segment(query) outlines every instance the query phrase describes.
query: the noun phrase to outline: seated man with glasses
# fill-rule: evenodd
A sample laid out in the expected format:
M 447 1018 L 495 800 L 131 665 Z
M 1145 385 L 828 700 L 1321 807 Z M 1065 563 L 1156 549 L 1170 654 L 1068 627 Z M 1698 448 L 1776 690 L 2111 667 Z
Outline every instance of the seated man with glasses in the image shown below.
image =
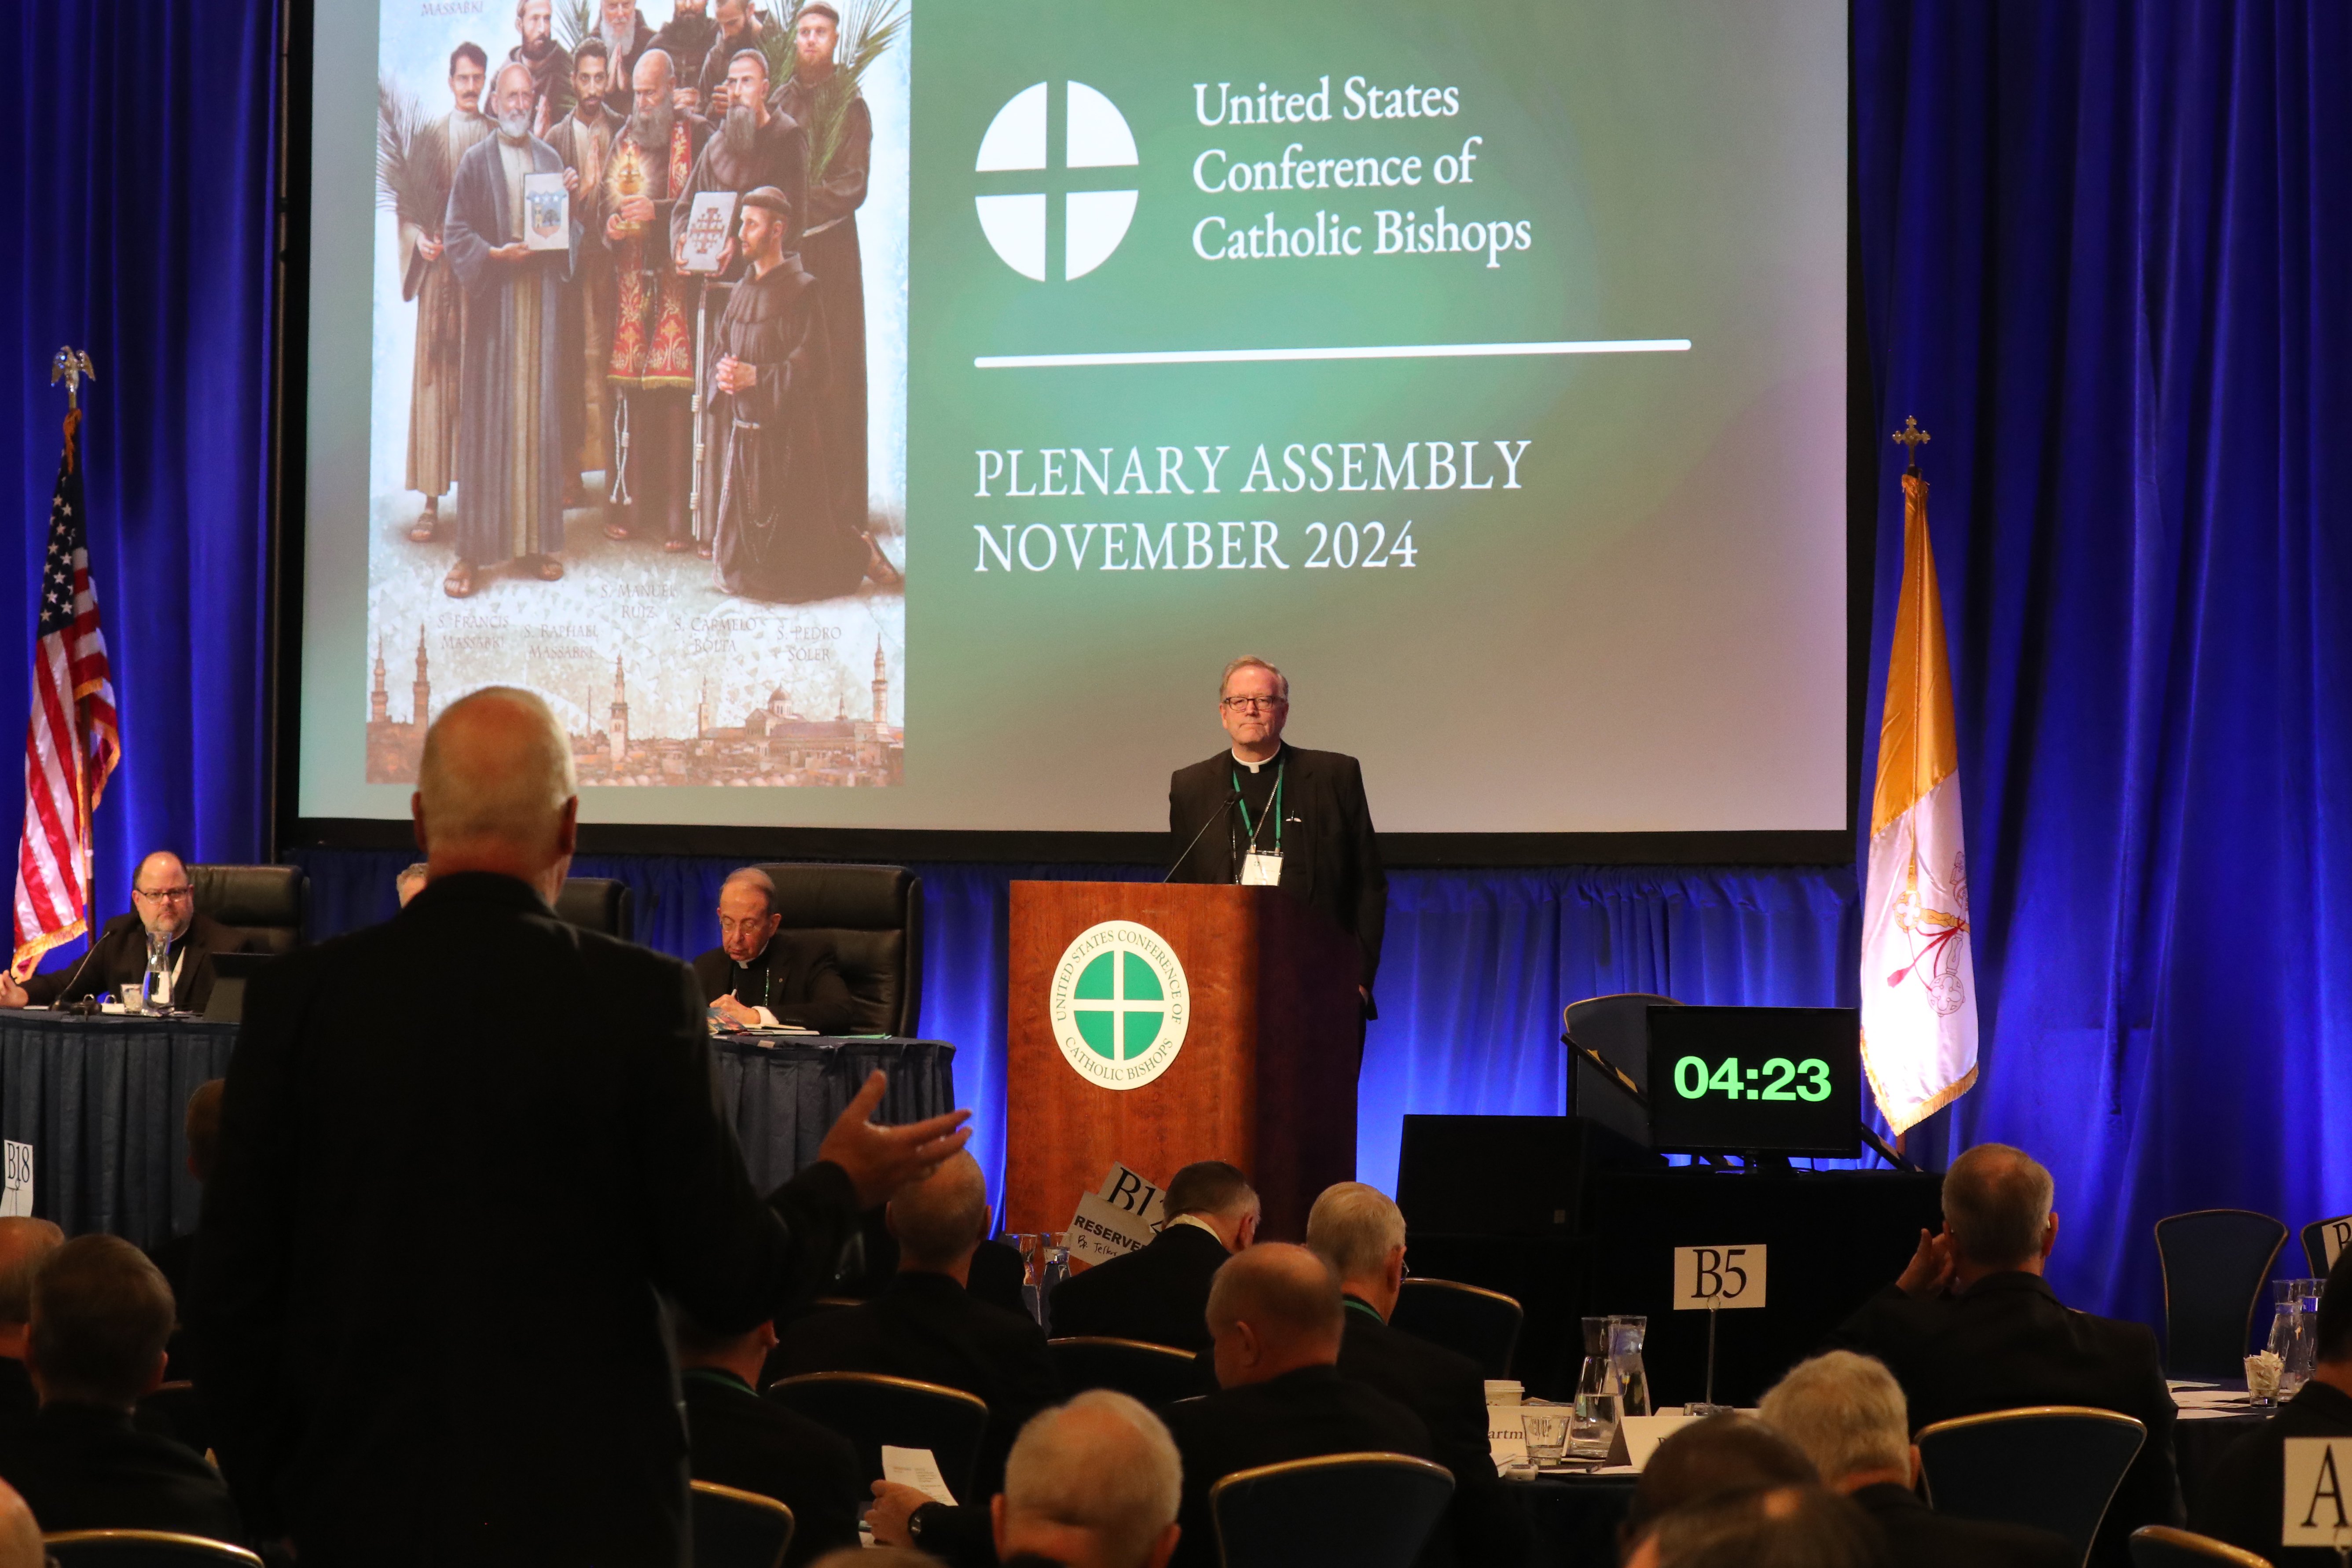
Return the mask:
M 160 849 L 142 859 L 133 878 L 132 910 L 108 921 L 93 947 L 81 957 L 21 981 L 14 974 L 0 975 L 0 1006 L 56 1005 L 110 992 L 119 996 L 138 991 L 147 969 L 151 943 L 160 938 L 163 948 L 159 981 L 149 1005 L 185 1012 L 202 1012 L 214 986 L 214 953 L 246 951 L 247 939 L 195 910 L 188 868 L 176 854 Z
M 1213 757 L 1173 773 L 1170 792 L 1170 827 L 1177 861 L 1169 879 L 1179 882 L 1271 885 L 1322 911 L 1358 941 L 1361 954 L 1359 984 L 1366 1018 L 1376 1016 L 1371 993 L 1381 944 L 1387 890 L 1358 760 L 1349 755 L 1290 747 L 1281 739 L 1289 704 L 1289 686 L 1282 672 L 1262 658 L 1245 656 L 1228 664 L 1220 686 L 1219 715 L 1231 744 Z
M 721 945 L 698 957 L 693 967 L 708 1003 L 721 1016 L 740 1027 L 795 1026 L 827 1035 L 845 1034 L 856 1025 L 856 1002 L 829 944 L 801 933 L 783 933 L 773 879 L 755 867 L 731 872 L 722 885 L 718 902 Z

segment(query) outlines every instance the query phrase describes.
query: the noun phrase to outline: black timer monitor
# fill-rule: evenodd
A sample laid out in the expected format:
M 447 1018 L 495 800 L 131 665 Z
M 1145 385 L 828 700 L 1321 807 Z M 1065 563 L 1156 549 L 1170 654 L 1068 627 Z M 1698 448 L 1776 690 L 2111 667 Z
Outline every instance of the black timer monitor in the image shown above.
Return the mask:
M 1648 1008 L 1649 1098 L 1654 1148 L 1665 1152 L 1696 1153 L 1743 1152 L 1852 1158 L 1859 1150 L 1859 1013 L 1855 1009 L 1664 1005 Z

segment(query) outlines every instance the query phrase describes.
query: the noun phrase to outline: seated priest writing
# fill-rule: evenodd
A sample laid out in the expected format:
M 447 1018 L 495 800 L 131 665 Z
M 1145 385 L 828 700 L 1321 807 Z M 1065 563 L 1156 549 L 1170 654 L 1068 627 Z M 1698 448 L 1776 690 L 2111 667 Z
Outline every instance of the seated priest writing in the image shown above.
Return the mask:
M 155 851 L 142 861 L 133 879 L 132 910 L 109 921 L 91 950 L 81 958 L 45 973 L 21 978 L 13 973 L 0 976 L 0 1006 L 53 1005 L 111 992 L 117 995 L 138 991 L 148 968 L 151 947 L 160 947 L 157 986 L 149 999 L 151 1006 L 190 1012 L 203 1011 L 214 984 L 213 953 L 247 950 L 243 936 L 195 910 L 189 871 L 179 857 L 169 851 Z
M 773 880 L 754 867 L 732 872 L 720 888 L 718 910 L 722 945 L 698 957 L 693 969 L 714 1012 L 740 1027 L 794 1026 L 833 1036 L 847 1032 L 856 1023 L 855 1000 L 829 947 L 799 933 L 782 934 Z

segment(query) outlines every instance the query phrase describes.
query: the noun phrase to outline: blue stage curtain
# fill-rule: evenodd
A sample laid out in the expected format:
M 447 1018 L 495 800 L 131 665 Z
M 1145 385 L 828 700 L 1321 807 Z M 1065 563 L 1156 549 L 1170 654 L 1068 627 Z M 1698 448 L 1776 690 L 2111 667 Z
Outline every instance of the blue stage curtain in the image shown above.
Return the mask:
M 1846 869 L 1572 869 L 1394 873 L 1379 993 L 1381 1017 L 1370 1026 L 1360 1092 L 1358 1171 L 1362 1179 L 1392 1190 L 1402 1115 L 1417 1112 L 1559 1115 L 1565 1102 L 1560 1009 L 1585 996 L 1643 989 L 1694 1003 L 1853 1006 L 1856 899 Z M 1008 887 L 1019 879 L 1130 880 L 1159 876 L 1157 867 L 922 865 L 925 933 L 921 1034 L 954 1043 L 957 1102 L 974 1110 L 974 1148 L 997 1194 L 1003 1159 Z M 576 875 L 617 877 L 631 885 L 636 939 L 685 959 L 716 945 L 716 892 L 734 861 L 684 857 L 602 856 L 579 858 Z M 314 935 L 326 936 L 389 917 L 396 906 L 393 878 L 412 853 L 305 849 L 293 856 L 312 876 Z
M 1881 466 L 1869 731 L 1874 741 L 1900 552 L 1899 455 L 1885 436 L 1914 413 L 1935 437 L 1924 453 L 1958 706 L 1984 1077 L 1926 1142 L 1947 1152 L 1989 1138 L 2021 1144 L 2052 1166 L 2063 1225 L 2052 1276 L 2070 1303 L 2157 1321 L 2161 1300 L 2150 1224 L 2169 1212 L 2222 1205 L 2261 1208 L 2294 1225 L 2352 1208 L 2352 1018 L 2341 955 L 2352 945 L 2352 905 L 2335 895 L 2352 867 L 2352 844 L 2326 794 L 2352 774 L 2351 483 L 2352 364 L 2352 10 L 2333 0 L 2221 0 L 2191 5 L 2103 0 L 1864 0 L 1853 9 L 1860 247 Z
M 13 6 L 14 96 L 0 114 L 11 153 L 13 237 L 0 253 L 0 468 L 14 473 L 18 549 L 0 553 L 0 826 L 7 837 L 9 894 L 23 806 L 22 745 L 31 687 L 34 594 L 43 559 L 66 395 L 48 384 L 47 360 L 62 343 L 88 349 L 99 377 L 81 388 L 91 563 L 121 712 L 125 757 L 95 818 L 100 917 L 126 910 L 135 860 L 149 848 L 171 846 L 197 859 L 259 859 L 268 814 L 267 721 L 272 203 L 277 6 L 239 0 L 148 0 L 137 5 L 70 3 Z

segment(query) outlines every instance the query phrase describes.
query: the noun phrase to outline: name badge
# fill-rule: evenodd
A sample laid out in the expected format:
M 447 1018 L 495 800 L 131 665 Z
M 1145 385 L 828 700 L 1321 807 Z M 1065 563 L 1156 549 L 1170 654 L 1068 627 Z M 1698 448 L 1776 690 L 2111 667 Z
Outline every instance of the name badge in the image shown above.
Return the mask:
M 1278 852 L 1250 851 L 1245 857 L 1239 884 L 1244 886 L 1278 886 L 1281 879 L 1282 855 Z

